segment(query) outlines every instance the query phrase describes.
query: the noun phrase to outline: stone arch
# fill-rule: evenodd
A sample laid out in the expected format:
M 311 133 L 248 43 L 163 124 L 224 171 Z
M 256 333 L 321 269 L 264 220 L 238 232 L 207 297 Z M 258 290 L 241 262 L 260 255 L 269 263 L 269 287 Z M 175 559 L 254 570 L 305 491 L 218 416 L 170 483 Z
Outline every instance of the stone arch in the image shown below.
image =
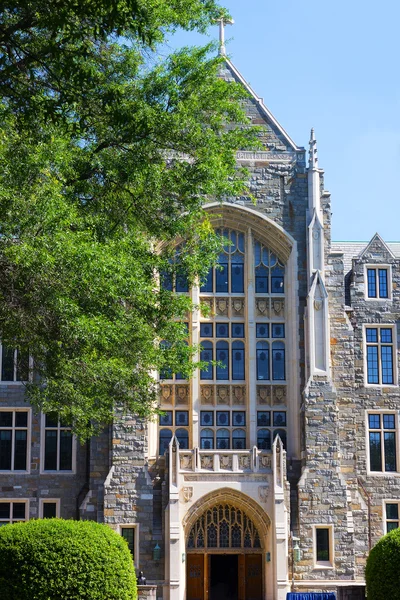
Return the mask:
M 251 228 L 256 238 L 267 246 L 285 263 L 287 262 L 292 250 L 296 243 L 293 237 L 280 226 L 263 214 L 251 208 L 229 203 L 211 203 L 204 206 L 204 208 L 210 215 L 211 221 L 214 227 L 225 227 L 233 229 L 240 229 L 244 231 L 247 226 Z
M 209 509 L 219 504 L 231 504 L 240 509 L 252 520 L 259 533 L 261 540 L 265 539 L 271 524 L 270 516 L 251 498 L 243 493 L 233 489 L 225 487 L 211 492 L 200 498 L 191 508 L 183 519 L 183 525 L 185 533 L 185 541 L 186 541 L 193 526 L 198 519 Z

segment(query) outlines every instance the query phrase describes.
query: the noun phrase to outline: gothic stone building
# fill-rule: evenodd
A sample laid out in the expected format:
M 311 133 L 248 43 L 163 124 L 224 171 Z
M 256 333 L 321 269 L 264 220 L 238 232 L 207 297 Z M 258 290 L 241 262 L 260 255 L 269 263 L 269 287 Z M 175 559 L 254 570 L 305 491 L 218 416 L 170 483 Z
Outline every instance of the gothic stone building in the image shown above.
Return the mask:
M 400 524 L 400 488 L 398 354 L 400 299 L 400 244 L 386 243 L 376 234 L 369 243 L 332 243 L 330 195 L 324 188 L 323 171 L 318 167 L 316 143 L 312 132 L 307 166 L 305 149 L 296 145 L 228 59 L 223 75 L 242 84 L 248 91 L 247 112 L 252 123 L 263 128 L 261 152 L 237 152 L 237 162 L 250 170 L 250 191 L 257 201 L 242 197 L 206 206 L 215 225 L 228 240 L 216 268 L 201 288 L 180 291 L 211 307 L 208 318 L 195 310 L 188 325 L 192 343 L 201 344 L 201 359 L 210 365 L 188 382 L 176 377 L 160 380 L 160 405 L 164 412 L 157 422 L 144 422 L 132 416 L 116 415 L 114 427 L 81 448 L 64 423 L 36 413 L 25 403 L 15 354 L 3 348 L 1 360 L 0 411 L 0 524 L 41 517 L 93 519 L 107 523 L 127 539 L 137 566 L 157 588 L 157 597 L 166 600 L 285 600 L 287 591 L 335 591 L 339 599 L 364 598 L 364 571 L 368 550 L 383 534 Z

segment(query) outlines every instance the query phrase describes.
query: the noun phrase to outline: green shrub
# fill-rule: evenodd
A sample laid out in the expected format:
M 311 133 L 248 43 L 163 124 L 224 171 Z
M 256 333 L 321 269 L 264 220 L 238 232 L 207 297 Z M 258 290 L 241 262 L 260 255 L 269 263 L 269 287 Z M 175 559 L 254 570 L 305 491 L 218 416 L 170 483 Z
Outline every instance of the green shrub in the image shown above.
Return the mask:
M 46 519 L 6 525 L 0 528 L 0 598 L 4 600 L 135 600 L 137 595 L 136 580 L 132 558 L 125 540 L 107 526 L 89 521 L 77 521 L 57 519 Z
M 381 539 L 371 551 L 368 557 L 366 568 L 366 579 L 368 600 L 394 600 L 400 597 L 400 529 L 395 529 Z

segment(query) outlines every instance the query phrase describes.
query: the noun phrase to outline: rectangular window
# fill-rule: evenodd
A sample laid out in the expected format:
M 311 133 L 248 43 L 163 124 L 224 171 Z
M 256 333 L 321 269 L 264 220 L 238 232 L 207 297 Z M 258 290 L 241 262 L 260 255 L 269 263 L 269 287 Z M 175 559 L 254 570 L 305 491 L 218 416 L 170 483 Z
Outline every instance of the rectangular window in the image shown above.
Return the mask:
M 329 528 L 316 528 L 316 563 L 330 563 L 330 532 Z
M 46 518 L 44 519 L 55 518 L 60 518 L 60 499 L 51 499 L 45 498 L 47 499 L 39 499 L 39 514 L 40 518 Z
M 28 500 L 8 500 L 6 501 L 0 500 L 0 526 L 11 523 L 27 521 L 28 517 Z
M 366 327 L 365 333 L 366 349 L 367 380 L 367 384 L 390 385 L 394 384 L 394 348 L 393 331 L 392 327 L 378 326 L 373 327 Z
M 29 416 L 29 410 L 10 409 L 12 410 L 0 410 L 0 471 L 27 471 L 28 467 L 29 429 L 28 430 Z
M 397 421 L 395 413 L 369 413 L 368 418 L 369 452 L 369 465 L 371 471 L 382 472 L 397 472 Z
M 1 359 L 0 363 L 1 367 L 1 381 L 14 382 L 28 381 L 29 377 L 29 356 L 22 354 L 19 350 L 5 347 L 6 346 L 0 346 Z
M 367 270 L 367 297 L 373 299 L 389 299 L 389 268 L 369 267 Z
M 385 504 L 384 519 L 385 517 L 385 534 L 393 530 L 398 528 L 400 523 L 399 516 L 399 502 L 392 502 L 390 501 Z
M 124 538 L 127 543 L 133 559 L 135 564 L 135 568 L 138 569 L 139 567 L 139 526 L 137 525 L 126 524 L 119 527 L 119 531 L 120 535 Z
M 72 471 L 73 467 L 73 439 L 71 427 L 59 421 L 56 415 L 44 415 L 45 422 L 44 431 L 44 471 Z

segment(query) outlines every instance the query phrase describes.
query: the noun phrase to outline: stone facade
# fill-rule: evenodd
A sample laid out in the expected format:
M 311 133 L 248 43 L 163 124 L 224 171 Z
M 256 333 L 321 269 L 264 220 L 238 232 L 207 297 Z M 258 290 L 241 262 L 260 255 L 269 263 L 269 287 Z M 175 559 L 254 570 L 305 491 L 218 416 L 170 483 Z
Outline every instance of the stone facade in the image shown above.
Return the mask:
M 38 518 L 42 500 L 57 499 L 60 517 L 94 519 L 107 523 L 121 534 L 124 527 L 134 528 L 136 566 L 144 571 L 151 588 L 141 590 L 141 595 L 174 600 L 194 600 L 190 578 L 202 577 L 201 600 L 211 597 L 213 555 L 226 553 L 238 557 L 239 573 L 251 554 L 253 573 L 262 555 L 258 600 L 284 600 L 288 591 L 336 591 L 338 600 L 364 599 L 364 568 L 369 549 L 386 532 L 387 504 L 391 505 L 391 523 L 396 524 L 396 506 L 400 516 L 400 488 L 398 355 L 400 339 L 400 244 L 387 244 L 376 234 L 370 243 L 332 243 L 330 194 L 324 190 L 323 172 L 318 165 L 315 137 L 311 136 L 308 166 L 304 148 L 296 146 L 228 59 L 221 76 L 244 85 L 249 93 L 245 108 L 252 124 L 261 128 L 262 152 L 237 152 L 238 165 L 249 169 L 249 195 L 206 206 L 216 227 L 243 234 L 244 292 L 208 293 L 192 292 L 196 301 L 202 300 L 212 308 L 208 322 L 198 310 L 189 318 L 193 342 L 200 343 L 200 324 L 241 324 L 246 345 L 244 381 L 203 380 L 198 373 L 190 383 L 162 382 L 160 396 L 161 407 L 172 417 L 183 411 L 190 443 L 186 449 L 177 432 L 164 456 L 159 456 L 158 425 L 117 411 L 114 426 L 83 447 L 74 444 L 73 469 L 47 471 L 44 467 L 44 427 L 42 417 L 29 412 L 28 472 L 0 471 L 0 502 L 29 500 L 28 518 Z M 284 326 L 285 376 L 259 376 L 258 329 L 259 324 L 265 327 Z M 279 258 L 285 271 L 285 292 L 258 293 L 253 266 L 257 243 Z M 218 547 L 191 537 L 209 522 L 215 508 L 231 511 L 228 521 L 242 536 L 242 542 Z M 210 425 L 207 435 L 218 436 L 217 411 L 223 411 L 227 420 L 243 414 L 244 448 L 231 440 L 217 449 L 218 437 L 207 447 L 203 417 L 207 412 Z M 0 383 L 0 410 L 25 409 L 22 383 Z M 237 593 L 240 600 L 247 594 L 239 580 Z M 295 542 L 300 546 L 299 560 L 293 561 Z M 272 332 L 267 343 L 273 357 L 274 340 Z M 376 299 L 367 282 L 375 279 Z

